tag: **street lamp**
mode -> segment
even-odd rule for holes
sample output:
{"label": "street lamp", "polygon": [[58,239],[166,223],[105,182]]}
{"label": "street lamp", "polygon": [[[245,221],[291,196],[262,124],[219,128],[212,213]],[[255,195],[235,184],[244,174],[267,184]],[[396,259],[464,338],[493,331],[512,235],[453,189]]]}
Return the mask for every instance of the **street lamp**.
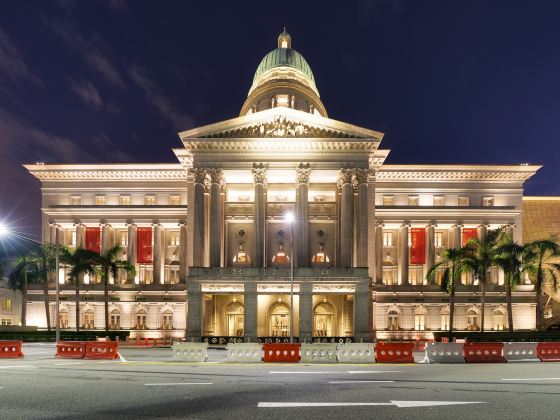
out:
{"label": "street lamp", "polygon": [[0,237],[8,236],[10,232],[7,226],[4,224],[0,222]]}
{"label": "street lamp", "polygon": [[294,342],[293,338],[294,324],[294,305],[293,301],[294,281],[294,272],[293,234],[294,217],[293,213],[287,213],[285,216],[285,221],[290,224],[290,343]]}

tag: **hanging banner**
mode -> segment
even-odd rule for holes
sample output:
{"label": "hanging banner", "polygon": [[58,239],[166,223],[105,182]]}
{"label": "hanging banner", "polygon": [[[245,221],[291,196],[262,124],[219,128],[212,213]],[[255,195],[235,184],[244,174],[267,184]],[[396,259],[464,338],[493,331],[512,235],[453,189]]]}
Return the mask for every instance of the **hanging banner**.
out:
{"label": "hanging banner", "polygon": [[411,228],[410,233],[411,237],[410,258],[410,264],[425,264],[425,229],[421,228]]}
{"label": "hanging banner", "polygon": [[465,246],[470,239],[476,239],[477,237],[477,228],[463,228],[462,233],[462,246]]}
{"label": "hanging banner", "polygon": [[141,264],[152,263],[152,227],[137,227],[137,262]]}
{"label": "hanging banner", "polygon": [[100,253],[101,249],[101,242],[100,238],[101,234],[100,227],[86,227],[85,236],[85,249],[89,251]]}

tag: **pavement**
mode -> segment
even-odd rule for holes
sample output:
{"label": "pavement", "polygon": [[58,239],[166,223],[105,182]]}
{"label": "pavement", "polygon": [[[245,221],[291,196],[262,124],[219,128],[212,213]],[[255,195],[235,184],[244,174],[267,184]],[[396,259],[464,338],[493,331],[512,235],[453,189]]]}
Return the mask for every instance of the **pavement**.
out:
{"label": "pavement", "polygon": [[218,418],[317,419],[352,419],[356,418],[411,419],[501,419],[560,418],[560,363],[456,364],[358,364],[239,364],[225,363],[225,351],[209,350],[211,363],[192,363],[173,361],[170,348],[120,348],[121,361],[54,359],[55,348],[53,344],[24,344],[24,359],[0,359],[0,418],[135,418],[146,417],[212,419]]}

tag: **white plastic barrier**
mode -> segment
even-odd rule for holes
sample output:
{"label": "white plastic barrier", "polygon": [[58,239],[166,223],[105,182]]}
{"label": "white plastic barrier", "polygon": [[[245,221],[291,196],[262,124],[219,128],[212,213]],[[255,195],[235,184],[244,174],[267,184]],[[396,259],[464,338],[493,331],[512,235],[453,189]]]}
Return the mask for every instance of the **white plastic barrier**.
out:
{"label": "white plastic barrier", "polygon": [[464,343],[435,343],[427,344],[426,348],[426,352],[428,363],[466,363],[465,359],[463,355]]}
{"label": "white plastic barrier", "polygon": [[337,355],[338,361],[341,363],[375,363],[375,345],[371,343],[349,343],[345,344],[338,344]]}
{"label": "white plastic barrier", "polygon": [[257,363],[262,363],[262,344],[254,343],[228,343],[226,348],[227,354],[226,362]]}
{"label": "white plastic barrier", "polygon": [[541,362],[537,355],[537,347],[538,343],[534,342],[503,342],[504,346],[503,353],[504,357],[508,362],[515,361],[530,361]]}
{"label": "white plastic barrier", "polygon": [[301,346],[301,363],[337,363],[337,344],[323,343],[302,343]]}
{"label": "white plastic barrier", "polygon": [[205,362],[208,357],[208,343],[179,342],[174,342],[172,347],[173,355],[174,359],[177,359],[190,362]]}

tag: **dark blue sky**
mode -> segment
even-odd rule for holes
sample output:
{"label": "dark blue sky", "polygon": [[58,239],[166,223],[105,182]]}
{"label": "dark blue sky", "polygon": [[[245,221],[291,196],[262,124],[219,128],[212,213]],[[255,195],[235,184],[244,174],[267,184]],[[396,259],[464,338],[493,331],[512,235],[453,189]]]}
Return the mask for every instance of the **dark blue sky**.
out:
{"label": "dark blue sky", "polygon": [[0,218],[17,225],[19,230],[37,232],[40,225],[40,185],[19,166],[26,162],[174,162],[171,148],[179,146],[178,131],[237,116],[261,58],[276,45],[276,37],[285,24],[292,35],[294,48],[303,54],[313,68],[319,91],[331,118],[386,132],[382,146],[391,149],[389,163],[539,163],[546,166],[527,185],[527,194],[560,195],[559,137],[560,129],[560,1],[397,1],[381,0],[366,2],[217,2],[96,0],[92,2],[3,0],[0,6]]}

